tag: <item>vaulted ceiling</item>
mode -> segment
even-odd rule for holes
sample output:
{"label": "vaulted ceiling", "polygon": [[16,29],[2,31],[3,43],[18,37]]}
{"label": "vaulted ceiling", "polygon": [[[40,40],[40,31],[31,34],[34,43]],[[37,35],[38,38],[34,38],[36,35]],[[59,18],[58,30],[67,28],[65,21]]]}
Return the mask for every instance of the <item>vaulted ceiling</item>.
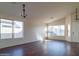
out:
{"label": "vaulted ceiling", "polygon": [[34,23],[45,23],[49,22],[62,18],[68,14],[74,12],[76,7],[77,8],[79,9],[79,3],[77,2],[15,2],[17,3],[13,2],[15,3],[11,2],[0,2],[0,15],[5,15],[17,17],[21,17],[20,14],[22,10],[22,4],[25,3],[26,5],[26,12],[28,16],[27,15],[26,20],[29,20],[33,22]]}

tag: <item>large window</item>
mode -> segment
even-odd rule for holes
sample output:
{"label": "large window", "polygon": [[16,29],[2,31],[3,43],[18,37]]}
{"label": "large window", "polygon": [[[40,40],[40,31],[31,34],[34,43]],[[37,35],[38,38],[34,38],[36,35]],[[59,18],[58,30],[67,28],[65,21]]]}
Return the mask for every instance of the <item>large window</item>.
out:
{"label": "large window", "polygon": [[58,25],[54,26],[48,26],[48,35],[51,36],[64,36],[64,25]]}
{"label": "large window", "polygon": [[23,22],[18,21],[14,21],[14,29],[13,27],[14,31],[14,38],[18,38],[23,37]]}
{"label": "large window", "polygon": [[19,38],[23,37],[23,22],[19,21],[15,21],[3,19],[0,19],[0,32],[1,36],[0,34],[0,39],[4,39],[15,38]]}
{"label": "large window", "polygon": [[1,39],[13,38],[12,37],[12,21],[3,19],[1,19]]}

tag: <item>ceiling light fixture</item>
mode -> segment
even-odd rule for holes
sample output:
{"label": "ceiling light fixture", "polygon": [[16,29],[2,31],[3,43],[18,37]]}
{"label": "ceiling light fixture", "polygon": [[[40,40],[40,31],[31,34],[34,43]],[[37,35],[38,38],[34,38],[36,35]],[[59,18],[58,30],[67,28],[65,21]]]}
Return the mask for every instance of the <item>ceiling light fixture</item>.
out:
{"label": "ceiling light fixture", "polygon": [[78,16],[77,12],[78,14],[78,9],[76,7],[76,12],[74,13],[76,13],[75,17],[76,15],[76,20],[79,20]]}
{"label": "ceiling light fixture", "polygon": [[21,15],[23,18],[27,18],[25,17],[27,16],[25,6],[26,8],[25,4],[22,4],[22,10]]}

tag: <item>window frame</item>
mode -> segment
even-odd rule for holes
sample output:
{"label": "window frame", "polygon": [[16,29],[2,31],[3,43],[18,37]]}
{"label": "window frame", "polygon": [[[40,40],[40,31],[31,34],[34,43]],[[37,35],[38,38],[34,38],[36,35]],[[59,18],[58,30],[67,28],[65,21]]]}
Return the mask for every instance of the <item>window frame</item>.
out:
{"label": "window frame", "polygon": [[[11,39],[9,40],[13,39],[17,39],[25,37],[24,36],[24,22],[23,21],[10,19],[1,18],[0,21],[0,40],[4,40]],[[1,19],[8,20],[12,21],[12,32],[11,35],[12,33],[12,38],[9,38],[1,39]],[[23,27],[22,32],[22,37],[14,38],[14,21],[22,22],[23,24],[22,23]]]}
{"label": "window frame", "polygon": [[[50,28],[49,27],[51,27],[51,30],[49,30],[48,31],[48,37],[51,36],[61,36],[65,36],[65,30],[65,25],[53,25],[52,26],[48,26],[48,29]],[[59,29],[59,31],[57,28],[57,30],[60,34],[57,34],[56,35],[52,34],[53,30],[52,30],[54,26],[57,26]],[[61,35],[61,33],[60,33],[61,31],[60,30],[61,30],[61,26],[63,26],[64,26],[63,29],[64,27],[64,30],[63,35]],[[57,33],[57,32],[56,31],[56,33]],[[49,36],[49,34],[50,34],[50,35]]]}

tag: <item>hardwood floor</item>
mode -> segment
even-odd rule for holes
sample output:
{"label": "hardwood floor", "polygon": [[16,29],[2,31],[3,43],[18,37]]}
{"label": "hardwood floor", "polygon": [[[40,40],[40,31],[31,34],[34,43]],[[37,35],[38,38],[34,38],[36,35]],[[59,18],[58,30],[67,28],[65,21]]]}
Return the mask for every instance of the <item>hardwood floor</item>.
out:
{"label": "hardwood floor", "polygon": [[79,44],[77,43],[71,43],[63,41],[47,40],[49,41],[41,42],[41,41],[29,43],[27,44],[19,45],[6,48],[0,49],[0,55],[5,56],[76,56],[74,55],[79,56]]}

